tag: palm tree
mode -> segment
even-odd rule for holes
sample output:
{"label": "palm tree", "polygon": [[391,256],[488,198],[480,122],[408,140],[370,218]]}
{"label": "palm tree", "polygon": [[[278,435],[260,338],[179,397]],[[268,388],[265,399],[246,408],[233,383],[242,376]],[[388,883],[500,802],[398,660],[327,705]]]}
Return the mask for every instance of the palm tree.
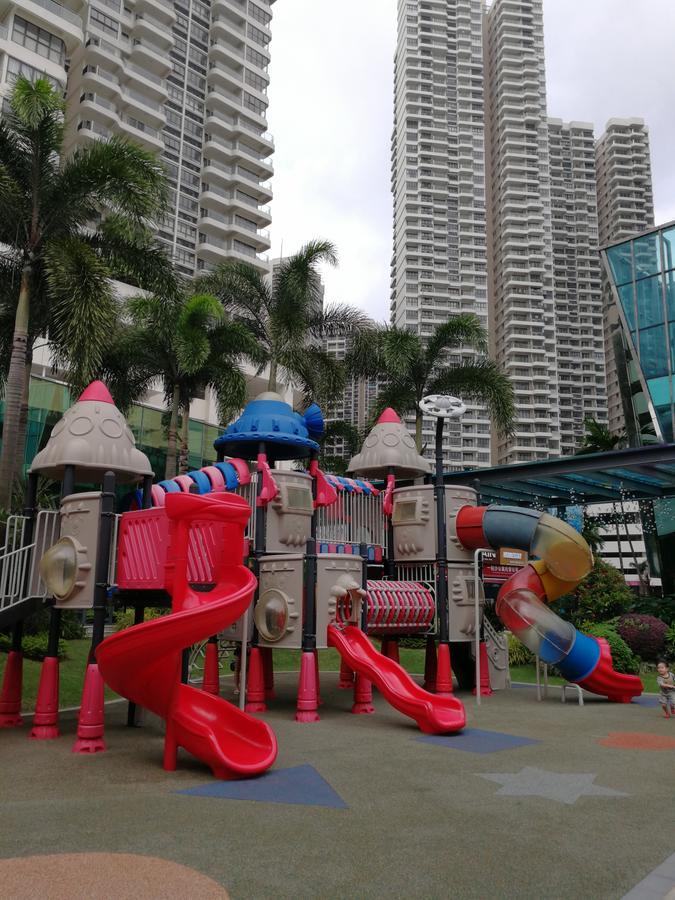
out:
{"label": "palm tree", "polygon": [[2,319],[10,323],[11,342],[5,341],[5,405],[0,473],[0,504],[8,502],[20,463],[17,451],[22,445],[20,429],[22,407],[27,401],[27,387],[33,343],[38,335],[48,337],[55,364],[66,367],[69,379],[76,388],[91,378],[98,365],[118,313],[110,278],[120,274],[140,284],[168,284],[172,268],[152,237],[146,223],[161,214],[166,196],[166,182],[163,168],[150,152],[116,137],[75,152],[69,159],[63,159],[64,100],[46,79],[18,79],[0,119],[0,268]]}
{"label": "palm tree", "polygon": [[200,281],[199,288],[214,293],[228,310],[253,333],[261,350],[261,368],[269,367],[268,390],[275,391],[281,378],[296,384],[302,389],[306,399],[325,400],[340,392],[344,382],[343,367],[323,350],[320,339],[332,334],[341,334],[350,329],[364,326],[369,320],[362,312],[346,305],[336,304],[324,309],[322,305],[323,295],[318,267],[322,263],[337,264],[335,246],[327,241],[315,240],[307,243],[294,255],[283,260],[270,280],[251,265],[238,262],[225,262]]}
{"label": "palm tree", "polygon": [[585,431],[578,449],[576,455],[605,452],[620,449],[626,442],[626,435],[624,431],[614,435],[605,424],[599,422],[591,417],[587,417],[584,421],[584,425]]}
{"label": "palm tree", "polygon": [[106,360],[103,374],[109,382],[114,395],[116,385],[122,386],[122,404],[127,403],[134,393],[141,394],[157,379],[161,380],[169,413],[168,439],[165,478],[176,476],[179,420],[182,413],[183,445],[187,446],[187,429],[190,404],[197,394],[209,386],[216,395],[220,420],[224,422],[243,406],[246,398],[246,382],[238,364],[246,357],[259,361],[255,340],[245,326],[228,318],[219,300],[212,295],[184,293],[167,297],[149,295],[130,299],[125,310],[130,323],[121,328]]}
{"label": "palm tree", "polygon": [[[418,403],[429,394],[451,394],[486,406],[500,432],[511,433],[515,413],[513,389],[508,379],[486,355],[487,335],[478,318],[472,314],[460,314],[437,326],[426,342],[417,334],[395,327],[380,327],[355,333],[346,361],[349,370],[359,377],[383,378],[386,382],[377,399],[373,413],[376,418],[384,408],[391,406],[401,415],[415,413],[417,450],[421,453],[423,416]],[[448,353],[461,347],[471,348],[479,355],[454,366],[448,362]]]}

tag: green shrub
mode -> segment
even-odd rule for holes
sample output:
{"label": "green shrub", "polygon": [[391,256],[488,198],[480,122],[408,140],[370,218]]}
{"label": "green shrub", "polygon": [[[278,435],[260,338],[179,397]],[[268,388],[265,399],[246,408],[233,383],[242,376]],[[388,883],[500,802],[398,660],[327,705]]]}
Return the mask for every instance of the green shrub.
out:
{"label": "green shrub", "polygon": [[554,610],[577,627],[586,621],[601,623],[627,612],[634,602],[634,595],[625,583],[622,573],[612,566],[596,557],[592,571],[571,594],[564,595],[551,605]]}
{"label": "green shrub", "polygon": [[662,620],[667,623],[675,624],[675,596],[670,595],[663,597],[657,597],[653,596],[643,597],[635,597],[634,601],[630,608],[630,613],[635,613],[653,616]]}
{"label": "green shrub", "polygon": [[[42,661],[47,654],[48,642],[48,633],[44,632],[36,635],[25,635],[22,644],[23,652],[26,659],[37,661]],[[0,651],[9,652],[12,648],[12,639],[10,635],[4,634],[0,634]],[[60,640],[58,647],[58,656],[62,659],[66,658],[67,654],[67,645],[64,640]]]}
{"label": "green shrub", "polygon": [[[134,624],[134,616],[135,612],[133,608],[128,608],[115,611],[114,616],[115,631],[121,631]],[[166,614],[171,610],[164,608],[146,608],[145,613],[144,622]]]}
{"label": "green shrub", "polygon": [[534,663],[534,656],[531,651],[520,642],[513,634],[509,634],[508,641],[509,665],[515,667],[528,665]]}
{"label": "green shrub", "polygon": [[588,624],[585,633],[597,638],[604,638],[609,644],[615,671],[627,674],[639,674],[639,660],[631,651],[628,645],[619,635],[614,627],[607,623]]}
{"label": "green shrub", "polygon": [[[84,629],[78,611],[70,610],[63,610],[61,616],[61,635],[64,640],[75,640],[84,638]],[[43,606],[26,618],[24,622],[24,635],[38,635],[48,632],[51,614],[51,607]]]}
{"label": "green shrub", "polygon": [[664,649],[665,655],[671,660],[675,660],[675,623],[668,628],[665,636]]}
{"label": "green shrub", "polygon": [[426,636],[407,636],[399,639],[399,647],[409,649],[426,649]]}

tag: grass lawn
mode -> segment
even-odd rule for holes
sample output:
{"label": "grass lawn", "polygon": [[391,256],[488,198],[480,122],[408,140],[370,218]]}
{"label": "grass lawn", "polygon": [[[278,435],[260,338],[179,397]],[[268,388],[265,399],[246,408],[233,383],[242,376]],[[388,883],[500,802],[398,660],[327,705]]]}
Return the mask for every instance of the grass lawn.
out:
{"label": "grass lawn", "polygon": [[[67,658],[60,663],[60,707],[78,706],[80,702],[84,673],[90,644],[89,640],[67,641]],[[24,660],[24,674],[23,709],[27,711],[34,709],[38,686],[41,664],[30,660]],[[275,669],[279,671],[298,671],[300,663],[300,650],[275,650],[274,657]],[[421,674],[424,670],[424,650],[401,649],[400,654],[401,665],[412,674]],[[340,657],[335,649],[330,648],[319,653],[319,662],[321,671],[339,671]],[[511,677],[514,682],[534,683],[536,679],[534,666],[511,667]],[[648,672],[641,675],[645,690],[651,693],[657,692],[655,672]],[[562,679],[550,675],[549,684],[563,684]],[[0,658],[0,676],[4,670],[6,655],[2,654]],[[222,666],[221,675],[229,674],[229,661]],[[116,695],[106,687],[106,699],[114,699]]]}

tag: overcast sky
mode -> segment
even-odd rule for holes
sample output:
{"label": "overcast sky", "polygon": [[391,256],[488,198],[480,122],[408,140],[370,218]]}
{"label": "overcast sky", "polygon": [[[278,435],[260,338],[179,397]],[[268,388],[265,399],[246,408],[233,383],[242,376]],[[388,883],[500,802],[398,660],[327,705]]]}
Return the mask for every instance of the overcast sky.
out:
{"label": "overcast sky", "polygon": [[[392,242],[392,204],[390,192],[390,143],[393,111],[393,59],[396,31],[396,0],[279,0],[274,7],[269,123],[275,142],[272,216],[272,255],[291,254],[310,238],[325,237],[337,244],[340,266],[324,272],[327,299],[352,303],[381,321],[389,317],[389,271]],[[610,117],[642,116],[650,128],[656,223],[675,219],[675,79],[673,71],[675,12],[674,0],[544,0],[548,107],[548,115],[594,123],[599,136]]]}

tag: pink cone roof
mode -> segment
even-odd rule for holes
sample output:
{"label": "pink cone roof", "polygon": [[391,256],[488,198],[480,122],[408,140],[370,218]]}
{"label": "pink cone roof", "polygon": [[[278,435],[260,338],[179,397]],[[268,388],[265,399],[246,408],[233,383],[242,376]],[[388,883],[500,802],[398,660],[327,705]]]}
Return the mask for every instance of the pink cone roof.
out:
{"label": "pink cone roof", "polygon": [[416,478],[429,473],[431,469],[430,462],[417,453],[415,442],[395,411],[388,407],[381,415],[373,428],[367,436],[359,453],[354,456],[349,463],[348,472],[357,474],[370,478],[385,478],[391,468],[397,477]]}
{"label": "pink cone roof", "polygon": [[76,470],[75,476],[78,483],[100,483],[105,472],[113,471],[121,483],[133,482],[144,476],[153,474],[152,468],[146,455],[136,448],[134,437],[123,415],[117,408],[106,386],[101,381],[95,381],[86,388],[76,403],[69,408],[55,426],[45,448],[35,456],[29,472],[61,480],[66,466],[73,465]]}

